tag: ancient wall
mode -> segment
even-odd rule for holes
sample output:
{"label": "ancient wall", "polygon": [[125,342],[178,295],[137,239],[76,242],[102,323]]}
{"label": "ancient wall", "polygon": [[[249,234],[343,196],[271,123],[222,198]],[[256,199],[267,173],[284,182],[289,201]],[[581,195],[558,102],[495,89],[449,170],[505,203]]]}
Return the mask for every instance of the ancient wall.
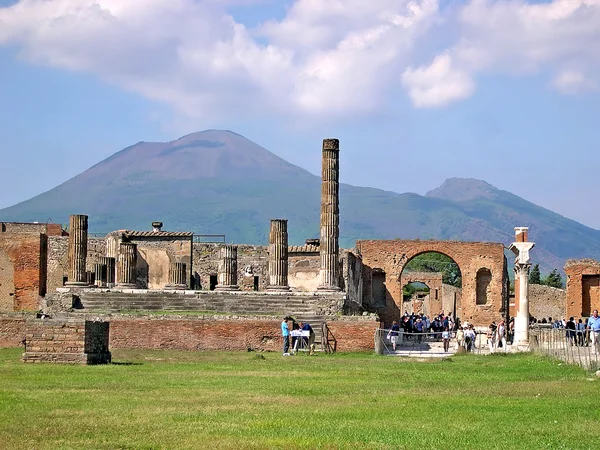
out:
{"label": "ancient wall", "polygon": [[[68,274],[68,237],[52,236],[48,238],[47,265],[47,292],[54,292],[57,288],[62,287]],[[87,249],[86,271],[94,271],[94,264],[99,262],[100,257],[104,256],[106,251],[106,242],[104,238],[88,238]]]}
{"label": "ancient wall", "polygon": [[[240,290],[254,290],[256,284],[259,290],[264,290],[268,284],[268,256],[267,247],[263,246],[242,245],[238,245],[237,253],[238,261],[238,274],[237,279]],[[193,267],[195,282],[195,289],[209,290],[211,276],[216,277],[218,273],[219,261],[219,249],[222,244],[208,243],[194,243],[193,248]]]}
{"label": "ancient wall", "polygon": [[137,286],[141,288],[154,289],[164,289],[169,282],[169,270],[171,262],[181,262],[187,265],[186,283],[190,286],[190,274],[192,259],[192,244],[191,237],[177,237],[159,236],[155,237],[133,236],[129,235],[127,241],[137,245]]}
{"label": "ancient wall", "polygon": [[303,245],[305,246],[290,246],[288,254],[288,284],[292,289],[302,291],[316,291],[320,283],[319,273],[320,269],[320,261],[319,248],[315,246]]}
{"label": "ancient wall", "polygon": [[[385,273],[386,308],[379,312],[386,325],[399,318],[402,302],[401,274],[405,266],[414,257],[425,252],[438,252],[450,257],[458,264],[462,275],[462,319],[478,325],[484,325],[501,318],[501,313],[505,291],[505,268],[504,245],[497,243],[487,243],[444,241],[406,241],[402,240],[380,241],[368,240],[370,241],[357,241],[357,249],[363,260],[363,264],[371,269],[379,269]],[[477,294],[478,272],[481,280],[481,269],[488,269],[491,276],[485,290],[485,304]]]}
{"label": "ancient wall", "polygon": [[17,347],[22,345],[22,342],[25,337],[25,331],[27,319],[25,315],[10,314],[3,317],[0,315],[0,348],[4,348]]}
{"label": "ancient wall", "polygon": [[430,317],[439,313],[442,309],[442,281],[443,275],[439,272],[410,272],[404,271],[401,276],[401,281],[400,283],[402,288],[411,283],[418,282],[425,284],[431,291],[427,294],[419,299],[419,294],[415,292],[410,301],[403,301],[400,313],[409,312],[422,313]]}
{"label": "ancient wall", "polygon": [[565,266],[565,271],[567,276],[566,291],[566,307],[565,316],[584,317],[589,317],[594,309],[600,309],[600,262],[588,259],[582,260],[568,260]]}
{"label": "ancient wall", "polygon": [[46,263],[47,239],[46,235],[0,233],[0,259],[3,265],[2,278],[6,282],[0,288],[0,303],[5,311],[32,311],[40,309],[40,297],[46,293]]}
{"label": "ancient wall", "polygon": [[44,234],[48,236],[65,236],[68,234],[62,228],[62,224],[44,223],[32,223],[10,222],[0,222],[0,233],[24,234],[28,234],[36,236],[40,234]]}
{"label": "ancient wall", "polygon": [[111,359],[109,349],[109,322],[96,322],[73,319],[60,320],[54,319],[31,319],[26,322],[25,335],[25,351],[22,358],[24,362],[43,362],[89,364],[102,364],[109,363]]}
{"label": "ancient wall", "polygon": [[450,312],[456,312],[456,317],[463,317],[463,314],[461,305],[462,293],[462,289],[448,284],[442,284],[442,309],[446,314]]}
{"label": "ancient wall", "polygon": [[543,285],[533,284],[529,283],[529,311],[531,316],[539,320],[550,317],[554,319],[568,317],[566,313],[566,290]]}
{"label": "ancient wall", "polygon": [[342,273],[344,282],[343,283],[343,288],[346,292],[346,298],[344,310],[345,314],[355,314],[362,313],[364,309],[362,304],[363,296],[363,280],[362,276],[363,272],[362,260],[353,253],[349,251],[342,251],[341,259],[343,264]]}

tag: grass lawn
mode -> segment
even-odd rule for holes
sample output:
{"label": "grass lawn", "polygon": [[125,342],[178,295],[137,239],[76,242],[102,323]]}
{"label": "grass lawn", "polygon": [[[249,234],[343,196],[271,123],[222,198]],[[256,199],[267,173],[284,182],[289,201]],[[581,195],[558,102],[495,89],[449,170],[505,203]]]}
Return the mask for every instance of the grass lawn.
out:
{"label": "grass lawn", "polygon": [[416,449],[505,448],[596,448],[590,438],[600,431],[600,381],[581,369],[533,355],[456,356],[442,361],[418,361],[364,353],[287,357],[275,353],[245,353],[114,350],[114,364],[102,366],[78,366],[20,363],[21,349],[4,349],[0,351],[0,449],[82,448],[86,449],[159,448],[412,448]]}

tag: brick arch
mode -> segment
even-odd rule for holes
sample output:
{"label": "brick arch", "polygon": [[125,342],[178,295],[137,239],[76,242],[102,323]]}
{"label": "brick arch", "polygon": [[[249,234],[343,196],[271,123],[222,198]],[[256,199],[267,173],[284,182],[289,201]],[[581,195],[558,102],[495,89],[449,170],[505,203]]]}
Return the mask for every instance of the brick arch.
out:
{"label": "brick arch", "polygon": [[[402,301],[402,294],[401,275],[407,263],[416,256],[423,253],[434,252],[443,254],[455,261],[461,271],[462,279],[462,319],[482,326],[501,318],[502,306],[507,295],[506,286],[507,271],[503,244],[474,242],[419,240],[359,240],[357,244],[357,249],[366,268],[377,267],[385,271],[390,281],[386,283],[387,295],[387,308],[379,312],[385,322],[396,319],[392,315],[397,314],[398,308]],[[490,282],[488,300],[485,305],[477,305],[476,279],[477,273],[482,267],[491,270],[492,278]]]}
{"label": "brick arch", "polygon": [[[430,290],[427,299],[424,303],[423,312],[429,314],[427,315],[436,314],[442,310],[442,296],[443,274],[440,272],[402,272],[400,279],[400,285],[402,290],[407,284],[418,282],[425,284]],[[401,313],[405,312],[406,304],[403,302]]]}

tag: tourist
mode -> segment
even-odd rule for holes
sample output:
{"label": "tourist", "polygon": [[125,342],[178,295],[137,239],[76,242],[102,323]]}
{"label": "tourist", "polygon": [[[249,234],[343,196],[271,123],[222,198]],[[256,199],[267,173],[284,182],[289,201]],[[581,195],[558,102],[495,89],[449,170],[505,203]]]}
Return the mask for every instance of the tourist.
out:
{"label": "tourist", "polygon": [[580,346],[584,346],[584,338],[586,325],[583,321],[581,317],[578,321],[577,326],[577,345]]}
{"label": "tourist", "polygon": [[489,325],[487,335],[487,343],[489,347],[490,353],[494,353],[495,352],[496,342],[496,330],[497,328],[495,322],[491,322],[493,323]]}
{"label": "tourist", "polygon": [[448,327],[446,327],[442,333],[442,338],[443,342],[444,352],[448,352],[449,351],[449,347],[450,335]]}
{"label": "tourist", "polygon": [[290,331],[288,326],[288,322],[290,318],[286,316],[283,320],[281,324],[281,329],[283,340],[283,356],[290,356],[289,350],[290,346],[290,341],[289,339],[290,335]]}
{"label": "tourist", "polygon": [[576,330],[577,328],[573,316],[571,316],[568,321],[567,321],[565,326],[566,332],[566,338],[568,343],[572,346],[573,346],[575,342]]}
{"label": "tourist", "polygon": [[497,335],[496,341],[498,347],[503,347],[503,348],[506,353],[507,349],[506,330],[504,319],[498,325],[496,333]]}
{"label": "tourist", "polygon": [[394,352],[396,349],[397,341],[399,333],[400,328],[397,322],[398,321],[393,321],[393,323],[387,337],[391,341],[393,350]]}
{"label": "tourist", "polygon": [[464,331],[462,326],[460,326],[457,331],[456,334],[457,345],[457,349],[460,347],[464,346]]}
{"label": "tourist", "polygon": [[300,322],[300,327],[301,331],[307,331],[309,332],[309,336],[308,338],[304,337],[302,338],[305,345],[308,344],[309,354],[310,356],[314,355],[315,347],[314,340],[315,342],[315,333],[311,326],[308,323],[304,322]]}
{"label": "tourist", "polygon": [[598,309],[594,309],[592,316],[588,320],[588,325],[587,327],[590,333],[591,345],[594,351],[594,353],[598,354],[600,349],[600,318],[598,315]]}

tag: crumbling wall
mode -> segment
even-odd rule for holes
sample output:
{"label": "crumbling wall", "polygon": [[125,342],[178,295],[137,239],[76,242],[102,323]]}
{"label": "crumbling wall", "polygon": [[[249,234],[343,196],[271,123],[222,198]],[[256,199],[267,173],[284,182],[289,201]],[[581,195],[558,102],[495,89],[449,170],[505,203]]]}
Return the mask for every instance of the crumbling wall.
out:
{"label": "crumbling wall", "polygon": [[564,268],[567,276],[566,291],[566,312],[565,316],[584,317],[589,317],[594,309],[600,309],[600,262],[589,259],[581,260],[568,260]]}
{"label": "crumbling wall", "polygon": [[363,297],[363,281],[362,277],[363,269],[361,258],[350,251],[343,251],[342,256],[344,285],[346,293],[346,300],[344,309],[346,314],[355,314],[362,313],[364,310],[362,303]]}

